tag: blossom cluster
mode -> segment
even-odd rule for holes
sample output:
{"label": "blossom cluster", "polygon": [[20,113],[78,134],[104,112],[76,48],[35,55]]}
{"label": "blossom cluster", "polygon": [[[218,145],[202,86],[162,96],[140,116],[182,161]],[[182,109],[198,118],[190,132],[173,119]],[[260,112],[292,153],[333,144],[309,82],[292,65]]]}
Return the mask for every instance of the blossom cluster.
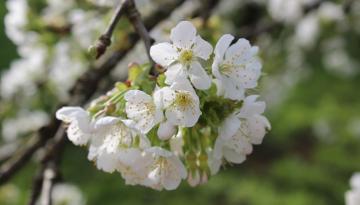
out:
{"label": "blossom cluster", "polygon": [[127,83],[117,83],[114,89],[94,101],[86,111],[79,107],[64,107],[57,111],[56,117],[68,124],[67,133],[69,140],[76,145],[88,147],[88,159],[94,161],[98,169],[108,172],[119,172],[127,184],[133,185],[137,184],[160,190],[172,190],[178,187],[182,179],[187,179],[191,187],[208,181],[209,176],[217,173],[221,165],[227,162],[237,164],[242,163],[252,151],[252,145],[261,143],[266,132],[270,127],[268,120],[262,115],[265,109],[265,102],[257,100],[258,96],[248,94],[254,91],[261,74],[262,65],[258,56],[258,48],[252,45],[245,39],[240,39],[233,43],[234,37],[229,34],[223,35],[216,44],[214,51],[212,45],[203,39],[197,32],[196,28],[189,21],[182,21],[171,30],[170,36],[171,42],[158,43],[152,46],[150,50],[151,57],[161,68],[164,72],[155,77],[149,75],[150,65],[132,65],[129,71],[129,77]]}

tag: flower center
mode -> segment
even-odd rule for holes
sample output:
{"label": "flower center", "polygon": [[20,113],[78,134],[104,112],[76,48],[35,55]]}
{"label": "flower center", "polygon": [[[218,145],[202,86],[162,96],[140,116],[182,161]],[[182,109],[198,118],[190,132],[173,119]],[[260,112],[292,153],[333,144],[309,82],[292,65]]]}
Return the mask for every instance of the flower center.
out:
{"label": "flower center", "polygon": [[155,109],[156,109],[154,104],[150,102],[146,103],[145,102],[145,106],[147,111],[145,112],[149,115],[153,115],[151,114],[155,113]]}
{"label": "flower center", "polygon": [[191,63],[191,62],[193,58],[193,52],[190,50],[185,50],[180,53],[180,57],[179,59],[180,63],[184,64],[188,64]]}
{"label": "flower center", "polygon": [[185,109],[193,104],[192,98],[190,94],[189,93],[179,92],[175,94],[177,95],[176,96],[174,104],[177,106],[179,106],[182,110],[186,110]]}
{"label": "flower center", "polygon": [[229,64],[223,64],[219,66],[219,69],[220,73],[224,74],[225,75],[230,75],[232,70],[233,70],[233,66]]}

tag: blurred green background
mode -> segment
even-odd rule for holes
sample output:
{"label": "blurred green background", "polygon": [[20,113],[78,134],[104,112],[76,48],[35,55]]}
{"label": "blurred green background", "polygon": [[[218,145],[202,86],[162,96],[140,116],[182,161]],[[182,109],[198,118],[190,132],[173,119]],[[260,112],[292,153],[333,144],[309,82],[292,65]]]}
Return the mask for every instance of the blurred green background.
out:
{"label": "blurred green background", "polygon": [[[62,172],[64,180],[75,184],[83,191],[88,205],[147,204],[169,204],[173,205],[196,204],[208,205],[212,204],[271,205],[307,205],[311,204],[322,205],[331,205],[344,204],[344,192],[349,189],[348,181],[353,172],[360,170],[360,91],[360,75],[355,75],[350,78],[344,78],[328,71],[317,57],[320,51],[317,47],[305,53],[307,61],[310,65],[306,75],[287,91],[286,98],[278,105],[268,110],[266,114],[272,125],[272,131],[266,136],[262,145],[254,147],[254,151],[244,163],[233,167],[229,166],[218,174],[210,179],[208,184],[193,188],[184,183],[175,191],[164,191],[160,192],[137,186],[125,186],[121,176],[115,173],[109,174],[99,171],[86,158],[87,153],[85,149],[80,149],[70,144],[66,145],[65,156],[62,162]],[[16,176],[12,183],[19,188],[19,197],[14,204],[26,204],[30,193],[32,177],[36,170],[34,164],[30,164]],[[3,20],[1,21],[0,44],[0,68],[5,69],[9,67],[11,61],[17,57],[16,48],[7,38],[4,32]],[[263,52],[265,79],[285,71],[277,68],[281,61],[287,58],[286,52]],[[344,34],[355,59],[359,60],[360,46],[358,34],[349,32]],[[244,14],[239,10],[227,17],[226,21],[233,21],[235,25]],[[292,31],[279,29],[274,35],[274,39],[280,38],[283,33]],[[1,203],[2,197],[6,198],[7,192],[4,187],[0,189],[0,205],[8,202]],[[2,2],[0,8],[0,20],[4,17],[6,11]],[[263,92],[273,91],[269,89]]]}

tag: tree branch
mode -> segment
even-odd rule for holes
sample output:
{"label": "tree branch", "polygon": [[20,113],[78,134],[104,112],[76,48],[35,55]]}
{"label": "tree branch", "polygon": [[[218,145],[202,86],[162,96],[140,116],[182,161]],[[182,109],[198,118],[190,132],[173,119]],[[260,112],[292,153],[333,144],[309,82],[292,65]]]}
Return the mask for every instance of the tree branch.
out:
{"label": "tree branch", "polygon": [[[139,12],[136,7],[134,0],[129,0],[129,9],[126,11],[128,19],[129,19],[136,31],[144,42],[146,50],[146,53],[150,62],[154,65],[154,63],[150,55],[150,48],[154,41],[153,40],[150,36],[141,18],[141,16]],[[153,70],[152,68],[152,72],[155,72],[154,68]]]}
{"label": "tree branch", "polygon": [[90,48],[90,52],[94,52],[92,51],[93,49],[96,55],[96,59],[100,58],[106,51],[108,46],[112,45],[111,44],[111,38],[116,26],[120,19],[127,9],[127,5],[129,1],[130,0],[122,0],[116,9],[115,13],[112,18],[109,25],[106,30],[99,38],[95,44],[95,46],[91,46]]}

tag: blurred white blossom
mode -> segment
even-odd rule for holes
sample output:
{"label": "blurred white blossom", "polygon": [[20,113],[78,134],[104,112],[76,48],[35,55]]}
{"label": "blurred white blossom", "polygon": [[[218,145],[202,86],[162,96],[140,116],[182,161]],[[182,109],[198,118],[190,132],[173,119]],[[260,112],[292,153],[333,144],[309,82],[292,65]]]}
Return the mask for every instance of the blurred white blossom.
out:
{"label": "blurred white blossom", "polygon": [[86,201],[80,189],[76,186],[72,184],[66,183],[57,183],[59,184],[55,184],[52,190],[51,196],[52,198],[52,204],[55,205],[85,205]]}
{"label": "blurred white blossom", "polygon": [[11,118],[5,119],[2,123],[2,135],[4,140],[8,142],[16,140],[19,136],[32,132],[37,130],[48,123],[49,119],[49,117],[47,113],[42,111],[21,111],[23,112],[19,112],[15,118]]}
{"label": "blurred white blossom", "polygon": [[360,173],[354,173],[350,180],[350,182],[351,190],[346,192],[345,195],[345,197],[346,205],[359,205],[360,203]]}

